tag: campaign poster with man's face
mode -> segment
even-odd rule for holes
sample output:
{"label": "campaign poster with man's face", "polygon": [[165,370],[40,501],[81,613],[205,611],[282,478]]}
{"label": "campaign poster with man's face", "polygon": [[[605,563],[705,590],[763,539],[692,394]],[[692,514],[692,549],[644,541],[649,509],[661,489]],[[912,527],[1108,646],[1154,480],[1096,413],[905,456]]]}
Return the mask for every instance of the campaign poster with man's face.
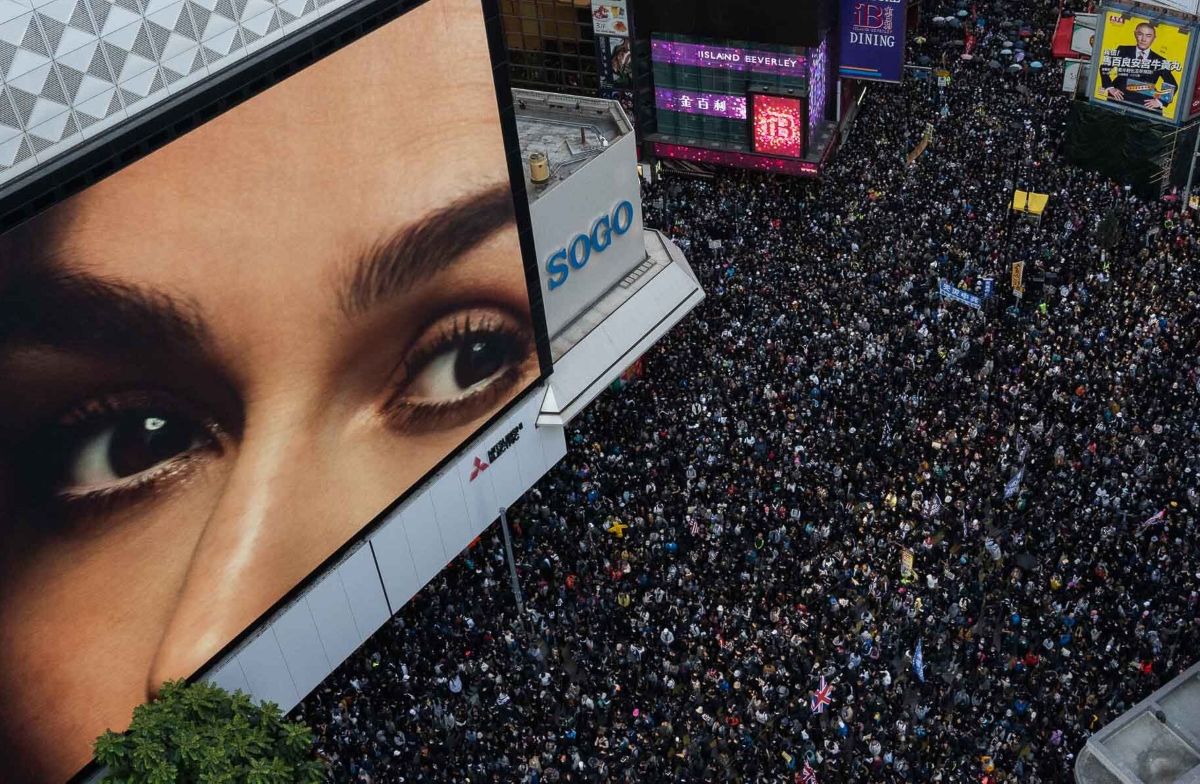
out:
{"label": "campaign poster with man's face", "polygon": [[1190,41],[1190,32],[1164,20],[1109,9],[1104,14],[1104,22],[1093,94],[1095,100],[1172,121],[1179,118],[1180,89],[1183,82]]}

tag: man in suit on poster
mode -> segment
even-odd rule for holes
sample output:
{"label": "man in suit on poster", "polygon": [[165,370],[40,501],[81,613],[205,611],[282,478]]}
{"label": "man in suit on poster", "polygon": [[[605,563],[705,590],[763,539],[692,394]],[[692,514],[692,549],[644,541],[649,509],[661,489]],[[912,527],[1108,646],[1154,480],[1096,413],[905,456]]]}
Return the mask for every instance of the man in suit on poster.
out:
{"label": "man in suit on poster", "polygon": [[[1174,98],[1179,85],[1172,71],[1170,60],[1153,51],[1151,47],[1156,37],[1156,27],[1148,22],[1140,22],[1134,32],[1136,44],[1118,46],[1113,55],[1106,51],[1103,56],[1101,78],[1107,99],[1131,104],[1148,111],[1161,114]],[[1162,87],[1156,87],[1161,79]]]}

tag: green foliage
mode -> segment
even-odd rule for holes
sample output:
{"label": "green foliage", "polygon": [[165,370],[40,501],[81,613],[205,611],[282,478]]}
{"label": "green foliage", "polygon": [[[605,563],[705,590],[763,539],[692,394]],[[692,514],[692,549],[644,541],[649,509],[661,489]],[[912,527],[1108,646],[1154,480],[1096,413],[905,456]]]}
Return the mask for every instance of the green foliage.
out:
{"label": "green foliage", "polygon": [[165,684],[158,699],[135,709],[130,729],[125,735],[107,731],[94,742],[96,759],[108,768],[107,782],[111,784],[318,784],[324,780],[324,766],[313,758],[313,734],[306,726],[285,721],[277,705],[269,702],[257,705],[242,691],[231,694],[212,684],[177,681]]}

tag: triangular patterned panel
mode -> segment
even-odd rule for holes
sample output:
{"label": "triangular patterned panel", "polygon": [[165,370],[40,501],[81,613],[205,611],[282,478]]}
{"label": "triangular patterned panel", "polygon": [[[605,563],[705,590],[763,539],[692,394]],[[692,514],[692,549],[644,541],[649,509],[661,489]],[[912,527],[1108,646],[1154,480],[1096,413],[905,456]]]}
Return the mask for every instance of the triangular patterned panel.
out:
{"label": "triangular patterned panel", "polygon": [[198,41],[200,36],[193,22],[192,15],[185,4],[173,29],[174,33],[184,36],[194,41]]}
{"label": "triangular patterned panel", "polygon": [[144,97],[140,96],[123,88],[119,88],[118,91],[125,106],[129,107],[135,104]]}
{"label": "triangular patterned panel", "polygon": [[210,65],[220,60],[225,56],[219,52],[209,48],[206,46],[201,46],[201,52],[204,57],[206,64]]}
{"label": "triangular patterned panel", "polygon": [[51,73],[48,77],[41,93],[39,97],[69,106],[70,101],[67,96],[60,82],[55,73]]}
{"label": "triangular patterned panel", "polygon": [[307,0],[303,11],[301,15],[304,16],[309,14],[315,11],[317,7],[315,0]]}
{"label": "triangular patterned panel", "polygon": [[95,123],[101,120],[85,113],[79,113],[78,118],[80,127],[85,130]]}
{"label": "triangular patterned panel", "polygon": [[84,78],[84,73],[64,65],[60,64],[56,66],[61,80],[63,89],[68,99],[65,103],[73,103]]}
{"label": "triangular patterned panel", "polygon": [[235,18],[241,20],[243,14],[249,1],[250,0],[231,0],[235,11]]}
{"label": "triangular patterned panel", "polygon": [[27,123],[33,111],[37,101],[37,96],[24,90],[9,86],[8,92],[16,111],[22,127]]}
{"label": "triangular patterned panel", "polygon": [[278,12],[273,12],[271,22],[266,31],[268,35],[281,29],[282,25]]}
{"label": "triangular patterned panel", "polygon": [[0,75],[6,75],[12,64],[17,51],[17,46],[6,41],[0,41]]}
{"label": "triangular patterned panel", "polygon": [[49,51],[56,51],[66,28],[66,25],[59,21],[40,13],[35,15],[39,21]]}
{"label": "triangular patterned panel", "polygon": [[242,35],[247,45],[253,44],[263,36],[248,28],[242,27]]}
{"label": "triangular patterned panel", "polygon": [[161,72],[161,69],[156,69],[156,74],[154,80],[151,85],[150,92],[148,95],[152,95],[157,92],[162,91],[166,89],[166,84],[163,79]]}
{"label": "triangular patterned panel", "polygon": [[33,157],[33,152],[28,143],[27,138],[22,140],[20,148],[14,161],[14,165],[21,163],[30,158]]}
{"label": "triangular patterned panel", "polygon": [[285,23],[294,20],[304,13],[305,0],[280,0],[277,5],[281,13],[281,18]]}
{"label": "triangular patterned panel", "polygon": [[11,104],[7,91],[0,91],[0,125],[16,128],[22,127],[22,124]]}
{"label": "triangular patterned panel", "polygon": [[205,60],[202,52],[198,49],[191,65],[189,73],[194,73],[205,68]]}
{"label": "triangular patterned panel", "polygon": [[154,44],[154,51],[160,53],[164,51],[167,42],[171,34],[170,30],[155,22],[151,21],[147,21],[145,27]]}
{"label": "triangular patterned panel", "polygon": [[95,31],[98,35],[103,28],[106,21],[112,5],[108,0],[88,0],[89,7],[96,26]]}
{"label": "triangular patterned panel", "polygon": [[272,29],[278,29],[278,24],[274,17],[274,12],[260,15],[250,20],[243,25],[243,30],[249,33],[253,33],[260,38],[270,33]]}
{"label": "triangular patterned panel", "polygon": [[20,45],[23,48],[46,57],[50,57],[50,53],[35,22],[33,17],[30,17],[29,23]]}
{"label": "triangular patterned panel", "polygon": [[219,0],[213,11],[213,13],[235,20],[238,18],[238,11],[233,8],[232,0]]}
{"label": "triangular patterned panel", "polygon": [[80,132],[80,129],[76,121],[73,111],[63,132],[63,138],[69,138]]}
{"label": "triangular patterned panel", "polygon": [[114,90],[113,94],[106,112],[105,118],[121,111],[124,107],[118,90]]}
{"label": "triangular patterned panel", "polygon": [[[5,167],[9,167],[17,165],[29,159],[32,155],[32,151],[23,133],[20,142],[11,146],[6,145],[3,150],[3,154],[0,154],[0,166]],[[4,160],[10,156],[12,160]]]}
{"label": "triangular patterned panel", "polygon": [[293,15],[287,11],[281,8],[279,11],[280,20],[283,25],[289,24],[294,21],[299,17]]}
{"label": "triangular patterned panel", "polygon": [[162,69],[163,79],[167,85],[173,84],[180,79],[184,78],[184,74],[180,74],[165,66]]}
{"label": "triangular patterned panel", "polygon": [[27,32],[29,24],[32,22],[33,14],[27,14],[10,20],[0,23],[0,39],[19,46]]}
{"label": "triangular patterned panel", "polygon": [[61,141],[64,137],[66,128],[70,122],[70,112],[60,112],[54,117],[27,131],[36,152],[41,152],[48,147]]}
{"label": "triangular patterned panel", "polygon": [[146,25],[143,25],[136,37],[131,48],[133,53],[150,60],[157,60],[157,54],[152,44]]}
{"label": "triangular patterned panel", "polygon": [[88,11],[86,4],[81,0],[75,6],[69,21],[70,26],[94,34],[99,34]]}
{"label": "triangular patterned panel", "polygon": [[35,134],[30,134],[29,138],[30,138],[35,153],[39,153],[52,146],[58,142],[58,140],[53,140],[45,139]]}
{"label": "triangular patterned panel", "polygon": [[[94,73],[89,68],[89,73],[100,78],[104,78],[114,82],[116,81],[116,74],[120,73],[129,55],[128,51],[107,41],[104,41],[101,48],[107,59],[112,72],[108,74]],[[92,65],[96,65],[95,60]]]}
{"label": "triangular patterned panel", "polygon": [[187,2],[186,6],[191,15],[196,33],[196,40],[199,40],[207,24],[209,17],[213,14],[208,9],[196,3],[191,2]]}
{"label": "triangular patterned panel", "polygon": [[143,13],[143,9],[138,0],[109,0],[116,6],[121,7],[134,12],[140,15]]}
{"label": "triangular patterned panel", "polygon": [[[91,76],[110,82],[115,82],[116,78],[109,66],[108,61],[105,57],[105,46],[98,46],[93,56],[86,73]],[[124,57],[122,57],[122,64],[123,66]]]}

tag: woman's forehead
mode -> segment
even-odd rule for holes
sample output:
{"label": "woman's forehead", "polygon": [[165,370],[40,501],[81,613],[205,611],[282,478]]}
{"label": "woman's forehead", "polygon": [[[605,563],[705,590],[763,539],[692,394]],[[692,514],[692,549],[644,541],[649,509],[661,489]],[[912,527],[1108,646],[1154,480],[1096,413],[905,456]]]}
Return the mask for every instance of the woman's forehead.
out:
{"label": "woman's forehead", "polygon": [[[464,47],[463,57],[480,61],[453,73],[420,65],[444,53],[452,38],[440,14],[425,14],[427,6],[410,13],[424,33],[414,36],[408,24],[386,27],[244,103],[69,200],[54,212],[69,211],[70,219],[59,222],[76,263],[89,267],[145,252],[161,256],[176,249],[207,249],[223,257],[260,243],[269,246],[291,238],[299,245],[352,242],[356,230],[391,231],[478,188],[507,178],[487,47]],[[433,146],[454,148],[453,155],[430,155]]]}

